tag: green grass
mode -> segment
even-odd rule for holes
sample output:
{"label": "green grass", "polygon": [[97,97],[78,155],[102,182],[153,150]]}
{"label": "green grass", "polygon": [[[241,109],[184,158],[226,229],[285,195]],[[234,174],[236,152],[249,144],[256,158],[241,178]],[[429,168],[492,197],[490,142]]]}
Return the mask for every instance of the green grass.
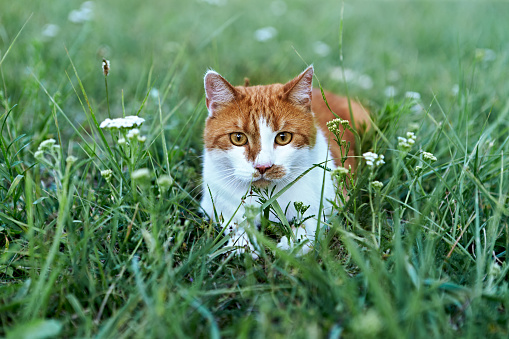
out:
{"label": "green grass", "polygon": [[[506,257],[509,244],[508,121],[509,103],[507,21],[509,5],[499,2],[369,1],[345,3],[342,22],[340,1],[264,1],[225,0],[222,7],[199,1],[111,1],[95,3],[94,20],[78,24],[68,21],[68,14],[82,5],[77,1],[9,1],[0,13],[0,336],[15,338],[72,337],[328,337],[332,338],[431,337],[507,337],[509,333],[509,298]],[[254,234],[267,250],[258,260],[230,255],[218,227],[204,219],[199,209],[201,136],[205,114],[201,76],[211,67],[237,85],[247,76],[252,84],[288,81],[312,62],[323,88],[352,96],[371,110],[375,126],[363,139],[363,150],[385,155],[385,164],[373,170],[364,165],[358,175],[348,203],[327,220],[331,227],[312,254],[300,258],[274,249],[271,232],[278,232],[276,224],[265,234]],[[141,129],[146,142],[131,141],[130,147],[117,143],[122,135],[97,128],[110,112],[112,117],[138,114],[146,120]],[[356,78],[347,82],[338,80],[340,23],[342,23],[343,68]],[[272,25],[278,34],[266,43],[254,40],[254,31]],[[399,148],[397,136],[403,136],[414,130],[417,140],[410,150]],[[101,63],[103,56],[111,61],[107,97]],[[56,24],[61,28],[53,38],[43,36],[44,25]],[[319,40],[329,46],[329,53],[317,54],[313,47]],[[42,141],[53,138],[59,148],[49,146],[35,156]],[[148,167],[149,178],[132,179],[133,172]],[[407,90],[421,93],[421,99],[404,98]],[[174,181],[168,188],[159,178],[169,175]],[[383,93],[392,85],[397,94],[391,99]],[[434,153],[436,163],[425,159],[422,151]],[[380,190],[371,185],[372,180],[384,183]],[[112,170],[109,180],[100,171]],[[273,13],[285,9],[280,17]]]}

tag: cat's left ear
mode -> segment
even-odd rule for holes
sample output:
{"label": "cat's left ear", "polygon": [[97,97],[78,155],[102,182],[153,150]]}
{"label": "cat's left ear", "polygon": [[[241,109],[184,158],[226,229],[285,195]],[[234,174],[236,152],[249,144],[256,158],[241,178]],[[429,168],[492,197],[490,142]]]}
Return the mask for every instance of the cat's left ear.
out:
{"label": "cat's left ear", "polygon": [[214,71],[210,70],[205,74],[204,80],[204,84],[206,96],[206,105],[209,113],[209,117],[213,115],[222,107],[229,104],[234,101],[238,94],[236,89],[225,79],[221,75]]}
{"label": "cat's left ear", "polygon": [[302,106],[307,110],[311,110],[312,90],[312,82],[314,71],[313,66],[310,66],[305,70],[298,76],[284,85],[283,92],[283,99],[289,100],[289,101],[298,106]]}

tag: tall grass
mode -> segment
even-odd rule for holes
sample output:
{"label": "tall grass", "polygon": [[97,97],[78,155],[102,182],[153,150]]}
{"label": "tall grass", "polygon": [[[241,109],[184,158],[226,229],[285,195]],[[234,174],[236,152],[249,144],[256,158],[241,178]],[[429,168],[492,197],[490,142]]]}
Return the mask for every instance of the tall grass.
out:
{"label": "tall grass", "polygon": [[[149,5],[116,1],[94,4],[94,20],[70,24],[68,14],[82,5],[78,2],[54,2],[44,5],[21,1],[10,3],[0,15],[0,88],[0,335],[14,338],[73,337],[469,337],[508,337],[509,326],[506,253],[508,248],[508,87],[504,73],[507,57],[505,4],[410,2],[345,4],[343,31],[344,68],[338,72],[337,39],[340,6],[334,2],[326,4],[228,1],[223,7],[201,2],[154,2]],[[280,226],[274,223],[265,233],[253,232],[264,251],[258,260],[232,254],[219,227],[205,218],[199,208],[201,131],[205,114],[201,76],[211,66],[239,84],[248,75],[253,83],[286,82],[305,67],[291,46],[308,62],[313,62],[322,86],[343,93],[346,79],[350,96],[361,100],[372,112],[373,128],[363,136],[362,150],[385,155],[385,164],[370,168],[363,159],[354,184],[348,183],[350,199],[326,221],[329,228],[312,253],[301,258],[275,248],[273,239]],[[101,129],[98,124],[110,114],[114,118],[136,114],[146,119],[137,136],[127,130]],[[264,43],[253,39],[254,30],[274,25],[278,35]],[[106,89],[100,68],[103,56],[112,62]],[[61,26],[54,38],[41,33],[48,22]],[[415,144],[403,145],[397,137],[407,138],[407,131],[415,133]],[[317,40],[329,46],[329,54],[312,49]]]}

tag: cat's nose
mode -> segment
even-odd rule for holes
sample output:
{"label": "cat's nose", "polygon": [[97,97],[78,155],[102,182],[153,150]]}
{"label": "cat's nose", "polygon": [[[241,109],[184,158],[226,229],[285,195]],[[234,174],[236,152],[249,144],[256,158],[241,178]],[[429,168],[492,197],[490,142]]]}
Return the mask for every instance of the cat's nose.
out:
{"label": "cat's nose", "polygon": [[260,174],[264,174],[266,171],[272,167],[272,165],[256,165],[255,167],[258,171]]}

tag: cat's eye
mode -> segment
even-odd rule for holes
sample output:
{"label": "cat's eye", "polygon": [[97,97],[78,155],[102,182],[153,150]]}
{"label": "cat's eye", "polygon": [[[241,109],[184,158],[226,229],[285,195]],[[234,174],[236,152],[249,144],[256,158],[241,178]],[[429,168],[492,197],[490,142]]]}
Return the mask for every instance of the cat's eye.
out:
{"label": "cat's eye", "polygon": [[282,146],[290,143],[292,139],[292,133],[286,132],[282,132],[278,133],[275,139],[275,141],[277,144]]}
{"label": "cat's eye", "polygon": [[246,135],[244,133],[236,132],[230,134],[230,139],[232,143],[236,146],[242,146],[246,144],[248,140]]}

